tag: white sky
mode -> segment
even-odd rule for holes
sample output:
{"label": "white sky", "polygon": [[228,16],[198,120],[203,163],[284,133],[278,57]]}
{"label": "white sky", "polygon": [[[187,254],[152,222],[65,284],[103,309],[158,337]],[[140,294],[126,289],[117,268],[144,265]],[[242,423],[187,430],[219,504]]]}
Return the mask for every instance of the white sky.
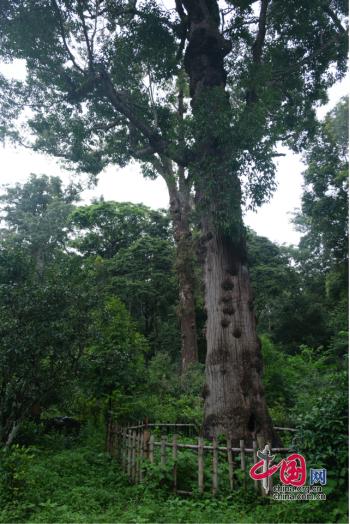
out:
{"label": "white sky", "polygon": [[[300,201],[302,190],[302,172],[304,167],[299,156],[285,150],[287,156],[278,158],[277,181],[278,187],[273,197],[269,203],[264,205],[255,212],[248,212],[245,217],[245,222],[259,234],[265,236],[278,243],[297,244],[300,236],[294,229],[290,221],[293,211],[300,206]],[[98,176],[98,185],[83,192],[83,201],[89,203],[92,198],[103,196],[106,200],[127,201],[135,203],[143,203],[153,208],[168,208],[168,195],[165,183],[160,177],[156,180],[148,180],[143,178],[136,163],[121,169],[115,166],[108,167]],[[39,153],[32,152],[22,147],[14,147],[5,144],[0,150],[0,185],[5,184],[13,185],[17,182],[23,183],[31,173],[60,176],[65,183],[72,179],[72,173],[64,170],[59,161]],[[333,86],[329,91],[329,104],[318,109],[318,115],[321,119],[338,101],[341,97],[348,94],[349,74],[343,81]],[[0,64],[0,73],[22,79],[24,72],[23,64],[17,62],[16,64]]]}

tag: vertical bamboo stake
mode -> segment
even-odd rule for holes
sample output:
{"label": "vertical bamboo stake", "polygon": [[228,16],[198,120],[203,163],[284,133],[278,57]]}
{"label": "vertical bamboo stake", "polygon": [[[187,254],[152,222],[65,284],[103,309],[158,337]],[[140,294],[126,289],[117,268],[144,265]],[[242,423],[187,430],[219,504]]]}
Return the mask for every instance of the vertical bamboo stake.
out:
{"label": "vertical bamboo stake", "polygon": [[126,437],[127,457],[127,473],[129,480],[131,477],[131,431],[127,429],[126,433]]}
{"label": "vertical bamboo stake", "polygon": [[149,445],[150,433],[148,427],[148,420],[149,419],[145,418],[144,423],[143,434],[144,456],[148,458],[149,458]]}
{"label": "vertical bamboo stake", "polygon": [[129,435],[129,440],[130,458],[130,480],[133,481],[133,476],[134,458],[134,448],[133,444],[134,436],[134,430],[130,430]]}
{"label": "vertical bamboo stake", "polygon": [[135,432],[135,476],[134,480],[136,484],[137,483],[139,479],[139,467],[140,463],[139,458],[140,458],[139,454],[140,440],[140,432],[138,427]]}
{"label": "vertical bamboo stake", "polygon": [[136,482],[139,482],[140,478],[141,462],[141,437],[142,433],[141,432],[141,428],[139,428],[137,434],[137,465],[136,478]]}
{"label": "vertical bamboo stake", "polygon": [[151,464],[154,464],[154,434],[150,435],[149,446],[149,459]]}
{"label": "vertical bamboo stake", "polygon": [[144,448],[144,435],[143,430],[140,434],[140,457],[139,476],[139,481],[142,482],[143,480],[143,466]]}
{"label": "vertical bamboo stake", "polygon": [[122,427],[121,430],[121,466],[123,471],[127,470],[126,469],[126,443],[125,432],[125,428]]}
{"label": "vertical bamboo stake", "polygon": [[124,472],[127,473],[128,471],[128,433],[126,428],[125,427],[123,431],[124,439]]}
{"label": "vertical bamboo stake", "polygon": [[[257,462],[257,444],[256,440],[253,440],[253,463],[256,464]],[[259,489],[258,480],[254,480],[254,486],[256,491],[260,490]]]}
{"label": "vertical bamboo stake", "polygon": [[133,430],[129,430],[129,442],[130,460],[130,475],[129,477],[132,483],[133,477]]}
{"label": "vertical bamboo stake", "polygon": [[229,478],[230,488],[232,491],[233,487],[233,466],[232,447],[232,442],[231,438],[228,438],[227,441],[227,452],[228,464]]}
{"label": "vertical bamboo stake", "polygon": [[244,440],[240,440],[240,453],[241,465],[241,469],[243,472],[243,485],[245,489],[246,487],[246,470],[245,451],[245,447]]}
{"label": "vertical bamboo stake", "polygon": [[164,466],[166,465],[166,442],[167,438],[166,435],[163,435],[161,438],[161,465]]}
{"label": "vertical bamboo stake", "polygon": [[132,432],[132,451],[131,455],[132,459],[131,474],[131,479],[133,483],[135,481],[136,473],[135,469],[136,467],[136,432],[134,429]]}
{"label": "vertical bamboo stake", "polygon": [[204,456],[203,458],[204,451],[203,447],[204,443],[204,440],[202,436],[198,438],[198,485],[199,493],[203,495],[204,489]]}
{"label": "vertical bamboo stake", "polygon": [[175,433],[173,436],[173,437],[172,458],[174,462],[173,469],[173,487],[175,494],[177,490],[177,436]]}
{"label": "vertical bamboo stake", "polygon": [[218,490],[218,458],[217,439],[215,435],[213,438],[213,443],[212,450],[213,448],[212,465],[212,491],[213,495],[216,495]]}
{"label": "vertical bamboo stake", "polygon": [[124,443],[123,432],[123,428],[121,425],[120,430],[120,464],[123,471],[124,455]]}

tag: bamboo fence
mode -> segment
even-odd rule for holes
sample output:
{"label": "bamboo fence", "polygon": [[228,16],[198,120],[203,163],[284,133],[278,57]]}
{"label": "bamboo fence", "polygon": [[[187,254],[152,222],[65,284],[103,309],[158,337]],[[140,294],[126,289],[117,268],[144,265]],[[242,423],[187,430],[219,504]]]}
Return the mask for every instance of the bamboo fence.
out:
{"label": "bamboo fence", "polygon": [[[178,489],[178,471],[177,462],[179,454],[182,450],[190,450],[197,455],[197,482],[199,494],[203,494],[205,489],[205,457],[211,456],[211,491],[214,496],[219,492],[219,462],[227,462],[227,479],[220,478],[220,485],[226,482],[233,491],[235,482],[234,470],[238,467],[242,471],[243,484],[246,488],[247,473],[252,465],[258,461],[257,450],[264,448],[265,442],[253,440],[251,448],[245,446],[244,440],[240,440],[240,447],[233,447],[230,439],[226,440],[225,447],[214,437],[211,442],[206,444],[203,437],[199,436],[193,444],[178,442],[178,434],[191,427],[192,429],[196,426],[189,424],[161,424],[141,423],[124,427],[110,419],[107,432],[107,451],[120,462],[122,468],[132,483],[144,482],[144,465],[146,460],[151,464],[159,463],[163,468],[167,465],[170,455],[172,460],[172,483],[173,491],[179,494],[193,495],[191,492]],[[266,496],[262,481],[254,480],[254,486],[256,491]],[[271,448],[272,453],[290,452],[291,448],[281,448]],[[275,430],[295,432],[293,428],[286,428],[276,427]],[[174,434],[170,436],[164,433],[170,429],[174,430]],[[269,487],[272,492],[272,477],[268,477],[270,481]]]}

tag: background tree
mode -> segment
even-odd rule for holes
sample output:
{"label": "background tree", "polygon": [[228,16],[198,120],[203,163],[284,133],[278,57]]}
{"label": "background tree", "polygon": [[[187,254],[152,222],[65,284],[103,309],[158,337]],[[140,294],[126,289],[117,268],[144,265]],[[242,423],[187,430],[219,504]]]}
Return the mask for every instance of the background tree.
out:
{"label": "background tree", "polygon": [[254,231],[249,229],[247,233],[247,241],[248,261],[254,295],[255,308],[258,325],[258,329],[260,333],[273,333],[278,322],[281,309],[281,303],[288,303],[298,290],[299,280],[296,272],[291,265],[291,257],[287,250],[270,241],[268,238],[257,235]]}
{"label": "background tree", "polygon": [[88,206],[82,206],[75,209],[71,217],[72,222],[75,227],[75,246],[86,256],[99,256],[109,260],[121,250],[130,247],[134,241],[146,236],[153,236],[170,241],[170,228],[168,215],[161,211],[155,211],[142,204],[133,204],[125,202],[116,202],[100,200]]}
{"label": "background tree", "polygon": [[[1,337],[0,346],[0,441],[8,445],[13,441],[20,426],[33,415],[34,407],[37,415],[54,406],[69,410],[78,402],[79,391],[84,393],[87,401],[93,398],[105,402],[117,388],[127,392],[140,383],[144,372],[143,363],[148,347],[147,341],[138,331],[125,306],[115,294],[112,274],[107,272],[110,282],[100,285],[101,269],[97,259],[85,259],[71,247],[74,236],[72,216],[76,218],[95,209],[78,208],[75,216],[73,202],[78,199],[77,188],[70,186],[64,190],[59,178],[32,175],[26,183],[7,188],[1,198],[3,227],[0,237],[0,307],[1,311],[0,328]],[[146,209],[141,213],[136,205],[133,214],[128,205],[118,216],[118,206],[114,204],[115,217],[129,219],[129,235],[124,226],[115,232],[113,242],[120,246],[133,246],[137,239],[142,239],[147,222],[151,234],[153,228],[161,235],[167,236],[167,222],[162,214],[150,211],[148,223]],[[74,243],[86,243],[88,250],[110,252],[108,228],[96,236],[97,229],[90,224],[95,233],[94,242],[87,236]],[[164,272],[168,275],[174,262],[172,245],[168,243],[170,261]],[[173,282],[172,300],[176,301],[176,282]],[[104,211],[113,209],[110,203]],[[157,309],[152,315],[160,314]]]}
{"label": "background tree", "polygon": [[110,297],[117,296],[123,301],[141,333],[145,335],[150,345],[150,355],[163,351],[171,354],[174,359],[179,362],[180,350],[180,334],[176,312],[178,288],[175,271],[175,252],[168,217],[163,211],[155,211],[139,204],[108,202],[99,201],[89,206],[77,207],[71,216],[74,227],[74,237],[73,244],[88,261],[91,269],[91,280],[99,291]]}
{"label": "background tree", "polygon": [[295,221],[301,232],[304,233],[300,247],[305,248],[318,255],[323,264],[322,270],[328,270],[337,266],[346,265],[348,260],[348,215],[347,210],[348,188],[348,98],[341,100],[333,111],[329,113],[320,125],[317,133],[309,145],[305,158],[308,167],[304,173],[304,188],[301,213],[297,216]]}
{"label": "background tree", "polygon": [[[220,12],[217,0],[176,1],[174,10],[159,7],[158,2],[128,3],[47,1],[43,4],[33,0],[27,3],[5,2],[0,21],[1,56],[7,60],[25,58],[29,74],[25,85],[2,81],[4,113],[3,130],[15,138],[19,135],[11,123],[25,103],[33,110],[28,124],[35,137],[33,147],[72,161],[86,171],[96,173],[110,161],[124,166],[132,157],[141,160],[146,174],[160,173],[168,184],[173,222],[179,225],[177,241],[191,239],[187,226],[193,186],[201,225],[205,273],[207,324],[207,377],[205,411],[205,430],[210,435],[219,432],[231,433],[234,439],[244,438],[248,441],[254,433],[260,433],[267,441],[272,439],[272,426],[267,411],[261,380],[261,362],[253,312],[241,211],[241,177],[245,192],[258,205],[273,191],[273,160],[275,143],[289,140],[300,148],[314,123],[313,104],[326,98],[326,89],[345,72],[347,41],[342,21],[346,9],[342,2],[334,2],[329,6],[318,0],[307,3],[297,0],[287,4],[278,0],[262,0],[257,10],[252,2],[226,2]],[[193,312],[193,293],[180,294]],[[193,317],[187,316],[192,330]]]}
{"label": "background tree", "polygon": [[68,234],[68,216],[72,209],[71,203],[76,194],[74,189],[63,190],[59,178],[32,176],[27,183],[10,188],[1,196],[2,206],[2,218],[5,224],[0,236],[0,310],[0,399],[1,413],[0,434],[1,442],[10,444],[24,419],[30,416],[33,405],[47,406],[57,401],[62,390],[70,384],[70,377],[74,372],[85,343],[84,328],[87,324],[89,303],[87,289],[84,285],[77,257],[62,250]]}
{"label": "background tree", "polygon": [[[125,395],[132,395],[139,390],[144,382],[144,359],[148,350],[148,345],[146,340],[141,334],[137,332],[136,327],[123,303],[117,297],[106,297],[105,300],[100,300],[97,306],[91,312],[91,322],[87,344],[79,366],[80,370],[78,384],[86,399],[95,399],[108,405],[108,421],[114,408],[113,401],[116,391]],[[118,405],[114,407],[123,413],[123,406]]]}
{"label": "background tree", "polygon": [[334,346],[340,356],[346,353],[348,324],[347,314],[348,308],[348,136],[348,99],[342,99],[321,123],[314,138],[309,144],[306,155],[307,168],[303,175],[305,181],[301,212],[296,216],[295,223],[303,234],[296,257],[300,270],[309,289],[311,284],[317,287],[316,292],[323,297],[325,316],[328,335],[332,334]]}

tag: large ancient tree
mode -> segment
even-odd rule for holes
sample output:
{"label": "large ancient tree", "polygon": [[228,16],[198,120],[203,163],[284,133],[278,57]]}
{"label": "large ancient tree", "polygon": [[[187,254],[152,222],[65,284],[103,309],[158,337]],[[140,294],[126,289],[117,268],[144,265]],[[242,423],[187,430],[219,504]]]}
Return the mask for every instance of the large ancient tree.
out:
{"label": "large ancient tree", "polygon": [[[207,315],[207,348],[204,427],[207,434],[230,433],[234,440],[258,434],[269,440],[273,438],[272,424],[267,411],[261,379],[262,365],[253,309],[253,301],[246,262],[246,251],[241,207],[243,200],[257,206],[269,196],[274,187],[273,174],[277,143],[286,143],[300,149],[306,136],[313,128],[315,103],[326,100],[326,89],[345,72],[347,43],[344,21],[346,6],[342,0],[294,0],[287,2],[280,0],[233,0],[220,4],[215,0],[176,0],[174,4],[153,1],[67,0],[30,0],[26,2],[4,0],[1,16],[0,40],[2,58],[9,60],[19,57],[26,60],[28,75],[25,83],[3,81],[3,132],[16,140],[24,134],[13,124],[24,106],[31,107],[27,123],[32,134],[31,146],[66,159],[81,169],[96,174],[108,163],[124,165],[133,159],[140,161],[147,176],[164,176],[169,190],[171,210],[177,242],[183,336],[195,348],[195,320],[193,314],[193,260],[189,225],[193,195],[201,227],[200,254],[204,264],[205,304]],[[187,361],[196,360],[195,350],[187,349]]]}

